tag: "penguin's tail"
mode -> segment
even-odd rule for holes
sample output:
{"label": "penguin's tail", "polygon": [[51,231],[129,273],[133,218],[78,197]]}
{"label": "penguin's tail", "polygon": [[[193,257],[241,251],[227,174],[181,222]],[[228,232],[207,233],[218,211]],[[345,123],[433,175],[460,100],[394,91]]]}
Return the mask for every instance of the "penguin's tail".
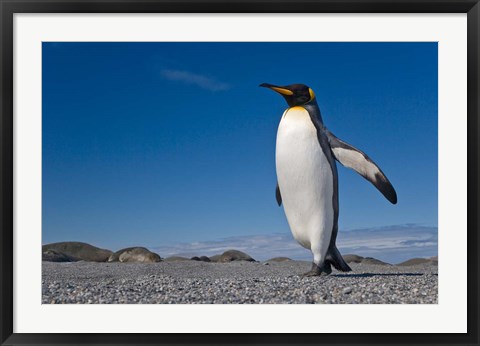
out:
{"label": "penguin's tail", "polygon": [[329,249],[326,257],[326,261],[333,265],[337,270],[344,272],[348,272],[352,270],[342,257],[339,251],[336,247],[335,244],[332,244]]}

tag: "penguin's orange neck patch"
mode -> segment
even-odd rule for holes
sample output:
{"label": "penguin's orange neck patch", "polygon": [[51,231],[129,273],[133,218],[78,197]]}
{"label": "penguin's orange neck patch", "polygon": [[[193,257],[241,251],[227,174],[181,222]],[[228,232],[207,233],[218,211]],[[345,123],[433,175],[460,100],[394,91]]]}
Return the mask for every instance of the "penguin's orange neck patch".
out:
{"label": "penguin's orange neck patch", "polygon": [[296,115],[307,114],[309,114],[308,113],[304,107],[300,106],[295,106],[288,108],[284,113],[283,118],[287,116],[287,114],[293,114],[296,118]]}

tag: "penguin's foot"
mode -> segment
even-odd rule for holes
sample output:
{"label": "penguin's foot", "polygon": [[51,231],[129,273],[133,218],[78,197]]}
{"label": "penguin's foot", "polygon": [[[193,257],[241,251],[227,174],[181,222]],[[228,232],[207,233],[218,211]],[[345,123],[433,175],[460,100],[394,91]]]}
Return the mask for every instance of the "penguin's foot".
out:
{"label": "penguin's foot", "polygon": [[303,274],[302,273],[302,277],[322,276],[326,276],[330,274],[331,274],[332,271],[330,263],[326,262],[324,262],[324,263],[321,267],[314,263],[312,263],[312,267],[310,271]]}

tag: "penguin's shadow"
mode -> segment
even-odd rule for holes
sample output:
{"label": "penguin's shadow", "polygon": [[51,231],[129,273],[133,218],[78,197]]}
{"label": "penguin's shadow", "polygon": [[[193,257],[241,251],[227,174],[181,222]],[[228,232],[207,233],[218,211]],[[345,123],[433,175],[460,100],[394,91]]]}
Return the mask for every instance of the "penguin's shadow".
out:
{"label": "penguin's shadow", "polygon": [[[420,273],[361,273],[359,274],[332,274],[329,276],[340,277],[368,277],[383,276],[388,277],[395,276],[393,277],[400,276],[422,276],[426,274]],[[435,276],[438,276],[438,274],[431,273]]]}

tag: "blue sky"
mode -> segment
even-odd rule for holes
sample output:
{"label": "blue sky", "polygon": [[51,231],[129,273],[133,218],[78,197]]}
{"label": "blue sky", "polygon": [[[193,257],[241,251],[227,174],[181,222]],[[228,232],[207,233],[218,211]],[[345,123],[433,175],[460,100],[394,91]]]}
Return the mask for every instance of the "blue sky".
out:
{"label": "blue sky", "polygon": [[[374,252],[375,247],[353,247],[352,239],[373,244],[380,239],[390,239],[391,250],[376,254],[385,260],[395,261],[410,257],[436,255],[437,198],[437,43],[43,43],[43,191],[43,243],[77,240],[113,250],[134,245],[157,249],[160,255],[198,251],[209,252],[209,243],[240,248],[267,238],[267,245],[280,236],[284,244],[292,244],[292,238],[282,209],[276,205],[274,192],[276,182],[274,157],[276,129],[287,103],[277,94],[257,86],[264,82],[282,85],[304,82],[315,91],[325,124],[338,137],[364,151],[381,167],[398,192],[398,205],[392,205],[364,179],[339,164],[340,196],[340,225],[339,247],[343,253],[354,250],[361,255]],[[309,251],[271,245],[256,254],[284,252],[286,256],[309,259]],[[393,246],[403,233],[407,245],[400,248]],[[425,240],[425,228],[432,237]],[[203,244],[200,250],[194,244]]]}

